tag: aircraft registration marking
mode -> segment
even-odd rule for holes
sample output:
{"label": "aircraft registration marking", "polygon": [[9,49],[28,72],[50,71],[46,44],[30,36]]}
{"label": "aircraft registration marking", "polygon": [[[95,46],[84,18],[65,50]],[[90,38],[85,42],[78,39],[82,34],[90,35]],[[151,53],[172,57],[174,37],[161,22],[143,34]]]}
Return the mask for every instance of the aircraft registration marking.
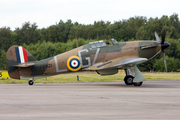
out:
{"label": "aircraft registration marking", "polygon": [[[82,56],[81,54],[84,52],[89,52],[89,50],[87,49],[82,49],[84,50],[79,50],[78,52],[79,60],[80,58],[81,68],[83,68],[91,66],[91,61],[90,57],[85,57],[86,61],[87,59],[88,64],[87,65],[83,65]],[[95,63],[99,53],[100,49],[101,48],[97,48],[94,59],[93,60],[93,64],[92,62],[93,66],[95,64],[97,63]]]}
{"label": "aircraft registration marking", "polygon": [[52,64],[49,64],[40,66],[38,67],[41,69],[51,68],[52,66]]}
{"label": "aircraft registration marking", "polygon": [[54,56],[55,63],[56,67],[56,71],[57,73],[60,72],[66,72],[68,70],[66,69],[59,70],[58,64],[56,56]]}
{"label": "aircraft registration marking", "polygon": [[80,55],[84,52],[89,52],[89,50],[85,49],[81,50],[80,51],[79,49],[78,54],[80,60],[81,68],[83,68],[91,66],[90,57],[85,57],[85,58],[88,62],[88,64],[87,65],[83,65],[82,56]]}

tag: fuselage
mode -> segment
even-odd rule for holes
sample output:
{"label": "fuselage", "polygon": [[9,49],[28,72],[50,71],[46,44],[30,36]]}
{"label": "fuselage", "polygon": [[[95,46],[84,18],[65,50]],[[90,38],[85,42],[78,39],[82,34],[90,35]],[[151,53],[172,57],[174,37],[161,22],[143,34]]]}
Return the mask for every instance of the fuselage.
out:
{"label": "fuselage", "polygon": [[96,65],[100,65],[104,63],[108,63],[108,61],[115,62],[113,61],[129,58],[145,58],[150,59],[155,56],[155,55],[161,51],[161,45],[159,42],[155,41],[135,41],[131,42],[124,42],[112,45],[99,45],[99,43],[89,44],[84,45],[75,49],[69,51],[55,56],[53,57],[38,61],[34,61],[35,65],[31,67],[25,68],[21,68],[20,71],[20,78],[23,79],[38,78],[59,74],[63,74],[71,72],[76,72],[84,70],[88,70],[88,68]]}

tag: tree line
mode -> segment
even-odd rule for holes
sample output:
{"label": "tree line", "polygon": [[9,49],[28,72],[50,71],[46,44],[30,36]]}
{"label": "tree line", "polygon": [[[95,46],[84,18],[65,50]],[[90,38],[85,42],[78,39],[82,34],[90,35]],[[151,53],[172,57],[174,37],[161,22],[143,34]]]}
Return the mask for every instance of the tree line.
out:
{"label": "tree line", "polygon": [[[1,64],[0,65],[0,69],[6,69],[6,65],[4,64],[6,60],[6,53],[9,47],[13,45],[20,45],[24,47],[38,60],[53,56],[67,51],[76,47],[76,39],[78,40],[79,46],[87,43],[91,41],[103,40],[107,40],[113,38],[120,42],[132,41],[137,40],[155,40],[154,34],[155,30],[161,37],[163,31],[166,30],[166,41],[172,45],[167,49],[165,50],[167,63],[168,71],[179,71],[180,67],[179,63],[180,61],[180,50],[178,46],[180,45],[180,23],[179,19],[178,14],[174,14],[168,17],[164,15],[160,18],[151,18],[147,19],[146,17],[140,16],[131,17],[131,18],[123,20],[115,21],[112,23],[108,21],[95,21],[94,24],[85,25],[77,22],[73,23],[70,19],[65,22],[61,20],[57,23],[46,28],[39,29],[36,23],[25,22],[19,29],[19,27],[12,31],[9,27],[4,27],[0,28],[0,60]],[[139,66],[140,70],[145,71],[151,71],[149,70],[158,71],[164,71],[164,65],[161,53],[156,58],[144,63]]]}

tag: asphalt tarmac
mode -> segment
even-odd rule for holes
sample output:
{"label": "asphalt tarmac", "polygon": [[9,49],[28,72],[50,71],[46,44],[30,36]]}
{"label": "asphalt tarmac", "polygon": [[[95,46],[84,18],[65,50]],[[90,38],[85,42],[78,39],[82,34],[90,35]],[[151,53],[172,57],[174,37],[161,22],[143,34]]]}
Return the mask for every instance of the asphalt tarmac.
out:
{"label": "asphalt tarmac", "polygon": [[81,83],[72,83],[50,84],[34,84],[32,87],[27,84],[0,84],[0,120],[55,120],[53,119],[62,120],[87,120],[91,119],[96,120],[131,119],[160,119],[164,120],[168,119],[171,120],[175,119],[180,120],[180,81],[173,80],[169,81],[165,81],[145,81],[141,87],[126,86],[123,81],[117,82],[103,82]]}

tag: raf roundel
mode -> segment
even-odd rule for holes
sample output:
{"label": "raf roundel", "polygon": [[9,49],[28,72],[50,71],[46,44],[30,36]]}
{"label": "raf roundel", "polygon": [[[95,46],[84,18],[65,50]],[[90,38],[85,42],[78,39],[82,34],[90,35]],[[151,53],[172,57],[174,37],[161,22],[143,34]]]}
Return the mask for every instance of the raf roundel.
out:
{"label": "raf roundel", "polygon": [[73,71],[77,71],[81,69],[80,60],[79,62],[79,57],[77,56],[74,56],[70,57],[67,61],[67,66],[69,70]]}

